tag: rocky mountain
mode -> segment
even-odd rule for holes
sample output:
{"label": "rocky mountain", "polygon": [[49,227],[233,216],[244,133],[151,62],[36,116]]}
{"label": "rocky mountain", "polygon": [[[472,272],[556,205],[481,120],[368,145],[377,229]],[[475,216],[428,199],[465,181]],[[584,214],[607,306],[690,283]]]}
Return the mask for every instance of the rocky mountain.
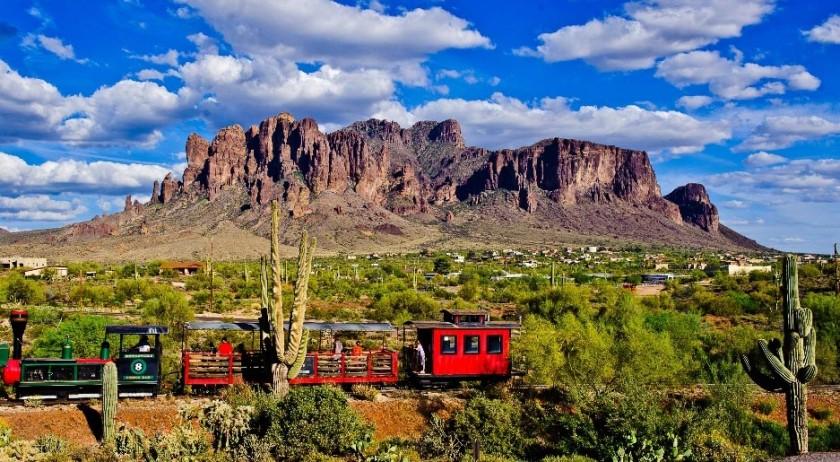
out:
{"label": "rocky mountain", "polygon": [[758,244],[719,224],[718,212],[701,184],[687,184],[663,197],[646,152],[563,138],[547,139],[519,149],[490,150],[466,146],[458,121],[419,122],[405,129],[394,122],[373,119],[357,122],[331,133],[323,133],[314,120],[281,113],[246,129],[237,124],[221,129],[211,141],[193,133],[186,140],[187,166],[180,179],[170,174],[153,185],[151,199],[146,205],[127,197],[124,212],[71,226],[48,235],[53,242],[78,242],[91,238],[141,236],[158,239],[175,234],[218,235],[221,227],[265,237],[269,202],[279,198],[289,219],[284,223],[290,244],[304,226],[321,238],[321,248],[336,251],[357,251],[479,244],[555,245],[567,242],[639,243],[721,248],[761,248]]}

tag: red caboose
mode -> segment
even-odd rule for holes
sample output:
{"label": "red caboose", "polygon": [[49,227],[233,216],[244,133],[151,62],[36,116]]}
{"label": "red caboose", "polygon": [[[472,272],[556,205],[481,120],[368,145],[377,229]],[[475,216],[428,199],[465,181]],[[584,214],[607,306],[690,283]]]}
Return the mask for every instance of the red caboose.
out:
{"label": "red caboose", "polygon": [[510,352],[511,331],[520,327],[519,323],[504,321],[490,321],[488,312],[481,311],[443,310],[443,321],[408,321],[405,326],[415,328],[417,338],[425,355],[425,363],[420,365],[419,352],[414,346],[409,347],[410,368],[407,372],[416,380],[427,383],[466,380],[476,380],[491,381],[509,379],[513,373]]}

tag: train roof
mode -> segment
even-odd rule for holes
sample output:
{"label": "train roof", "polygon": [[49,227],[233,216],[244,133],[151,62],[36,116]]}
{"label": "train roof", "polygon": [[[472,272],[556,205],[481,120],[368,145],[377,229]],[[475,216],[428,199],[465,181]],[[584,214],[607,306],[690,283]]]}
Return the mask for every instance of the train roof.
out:
{"label": "train roof", "polygon": [[514,329],[522,327],[519,323],[507,321],[491,321],[480,323],[457,323],[459,324],[441,321],[407,321],[404,325],[413,326],[418,329],[433,329],[437,328],[448,329]]}
{"label": "train roof", "polygon": [[[336,322],[304,321],[304,328],[311,331],[358,332],[386,332],[393,331],[394,327],[391,323],[385,322],[381,323],[375,322]],[[196,321],[185,323],[186,330],[227,330],[250,331],[260,331],[259,322],[251,321],[232,322],[212,321]],[[286,322],[286,329],[288,329],[288,322]]]}
{"label": "train roof", "polygon": [[134,326],[126,325],[112,325],[110,326],[106,326],[105,330],[106,334],[142,335],[151,335],[168,334],[168,327],[157,325]]}

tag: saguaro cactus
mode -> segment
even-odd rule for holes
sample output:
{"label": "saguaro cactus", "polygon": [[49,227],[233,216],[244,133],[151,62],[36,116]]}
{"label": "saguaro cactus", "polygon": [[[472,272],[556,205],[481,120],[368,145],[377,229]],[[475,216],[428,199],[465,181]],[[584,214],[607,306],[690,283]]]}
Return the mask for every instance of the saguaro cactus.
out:
{"label": "saguaro cactus", "polygon": [[[293,305],[290,312],[288,338],[284,332],[285,316],[283,310],[279,231],[280,225],[279,209],[276,201],[272,201],[272,212],[270,272],[264,259],[262,260],[261,271],[262,301],[269,314],[272,327],[272,342],[274,349],[274,360],[271,367],[272,373],[272,389],[277,395],[285,396],[289,390],[288,380],[297,377],[305,359],[308,336],[308,332],[303,329],[308,299],[308,283],[312,268],[312,262],[316,239],[309,239],[305,230],[300,240],[298,262],[298,276],[295,284]],[[269,278],[271,282],[271,296],[268,292]]]}
{"label": "saguaro cactus", "polygon": [[107,444],[113,443],[116,433],[116,418],[118,397],[117,382],[117,368],[115,362],[109,361],[104,364],[102,372],[102,389],[101,393],[102,401],[102,432],[103,442]]}
{"label": "saguaro cactus", "polygon": [[748,356],[742,356],[742,362],[745,369],[755,383],[770,392],[785,394],[787,411],[788,430],[792,454],[804,454],[808,452],[807,403],[806,384],[813,380],[817,372],[815,360],[816,337],[811,310],[800,306],[796,260],[794,256],[786,255],[782,262],[782,290],[783,340],[774,339],[769,342],[763,339],[759,340],[756,352],[763,360],[771,373],[767,374],[751,365]]}

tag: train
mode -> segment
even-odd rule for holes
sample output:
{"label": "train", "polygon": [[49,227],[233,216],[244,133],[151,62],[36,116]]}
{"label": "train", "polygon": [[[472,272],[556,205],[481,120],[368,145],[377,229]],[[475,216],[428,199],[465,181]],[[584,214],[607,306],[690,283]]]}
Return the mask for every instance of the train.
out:
{"label": "train", "polygon": [[[440,321],[408,321],[399,328],[387,322],[338,322],[304,321],[312,339],[316,333],[319,347],[307,352],[299,374],[289,382],[295,386],[329,384],[340,386],[359,384],[421,388],[456,385],[464,381],[499,382],[521,374],[512,367],[510,346],[512,334],[520,328],[519,322],[491,321],[488,312],[477,310],[443,310]],[[167,326],[149,325],[107,325],[97,358],[73,358],[71,341],[63,346],[60,358],[22,358],[22,347],[28,316],[26,310],[11,310],[12,346],[0,343],[0,369],[4,383],[13,388],[16,399],[64,400],[100,398],[102,366],[109,361],[117,363],[119,398],[153,397],[160,393],[164,371],[162,366],[163,348],[161,336],[169,334]],[[193,321],[184,324],[178,371],[178,393],[215,392],[235,384],[269,384],[273,354],[270,342],[271,325],[265,309],[259,319],[251,321]],[[189,346],[190,334],[197,331],[215,331],[224,335],[252,334],[253,341],[249,349],[242,342],[230,352]],[[383,335],[382,345],[375,348],[322,349],[322,340],[373,335]],[[388,347],[384,338],[401,337],[403,347],[398,351]],[[112,349],[111,340],[116,340],[116,348]]]}

